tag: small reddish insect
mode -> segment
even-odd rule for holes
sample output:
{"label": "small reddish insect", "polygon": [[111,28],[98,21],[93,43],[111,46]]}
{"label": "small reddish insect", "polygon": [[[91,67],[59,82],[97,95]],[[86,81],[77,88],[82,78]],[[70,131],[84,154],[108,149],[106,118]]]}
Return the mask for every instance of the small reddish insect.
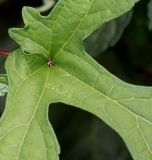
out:
{"label": "small reddish insect", "polygon": [[50,59],[49,59],[47,64],[48,64],[49,67],[54,66],[55,66],[52,60]]}
{"label": "small reddish insect", "polygon": [[10,55],[10,52],[6,50],[0,50],[0,54],[1,56],[5,56],[6,57]]}

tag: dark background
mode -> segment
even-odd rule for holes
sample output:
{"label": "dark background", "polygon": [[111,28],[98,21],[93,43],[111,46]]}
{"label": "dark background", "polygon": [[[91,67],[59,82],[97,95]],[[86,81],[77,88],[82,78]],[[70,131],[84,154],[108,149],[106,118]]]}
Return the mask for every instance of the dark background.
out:
{"label": "dark background", "polygon": [[[148,0],[142,0],[133,8],[135,9],[119,18],[106,24],[86,40],[86,50],[102,65],[119,78],[130,83],[149,86],[152,85],[152,33],[148,27],[149,21],[147,14],[148,10],[147,8]],[[88,113],[67,105],[61,104],[54,104],[50,106],[49,117],[57,135],[62,151],[60,157],[61,160],[111,160],[132,160],[132,159],[123,141],[118,134],[103,122],[94,116]],[[21,15],[21,10],[24,5],[33,6],[38,6],[42,5],[42,0],[24,0],[20,1],[16,0],[4,0],[0,2],[0,49],[4,49],[12,51],[18,47],[16,43],[8,37],[8,28],[14,27],[19,27],[23,26]],[[5,73],[4,64],[5,58],[0,57],[0,73]],[[0,111],[3,112],[6,97],[0,97]]]}

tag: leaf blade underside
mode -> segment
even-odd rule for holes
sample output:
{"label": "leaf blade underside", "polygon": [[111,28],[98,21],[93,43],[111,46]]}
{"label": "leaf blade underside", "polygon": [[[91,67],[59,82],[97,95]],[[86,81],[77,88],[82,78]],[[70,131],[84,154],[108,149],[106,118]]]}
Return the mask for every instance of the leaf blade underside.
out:
{"label": "leaf blade underside", "polygon": [[[50,15],[46,17],[40,16],[38,12],[31,8],[24,8],[23,13],[24,21],[26,25],[24,29],[14,29],[10,30],[10,34],[21,46],[21,50],[16,51],[8,59],[6,65],[10,88],[6,108],[0,124],[0,137],[4,137],[5,143],[0,140],[0,146],[1,150],[0,157],[6,160],[13,156],[17,160],[23,159],[36,160],[42,159],[50,160],[58,158],[59,151],[59,147],[53,130],[48,123],[47,112],[49,103],[61,102],[72,105],[92,113],[102,119],[119,133],[126,143],[135,160],[143,160],[152,159],[152,139],[149,137],[152,132],[152,120],[151,116],[152,110],[152,88],[148,87],[136,86],[128,84],[120,80],[111,74],[105,69],[94,61],[84,50],[82,44],[82,40],[105,22],[111,19],[119,16],[130,9],[136,1],[119,1],[115,2],[111,0],[107,1],[97,1],[89,0],[85,1],[75,0],[61,0]],[[49,58],[53,58],[54,66],[48,67],[47,64]],[[98,19],[90,18],[96,10],[95,14],[100,10]],[[32,137],[34,140],[32,149],[26,149],[30,147]],[[10,128],[18,127],[15,133]],[[16,134],[20,137],[14,140]],[[39,156],[39,152],[44,153]],[[71,19],[70,15],[74,15]],[[9,151],[6,154],[5,150]]]}

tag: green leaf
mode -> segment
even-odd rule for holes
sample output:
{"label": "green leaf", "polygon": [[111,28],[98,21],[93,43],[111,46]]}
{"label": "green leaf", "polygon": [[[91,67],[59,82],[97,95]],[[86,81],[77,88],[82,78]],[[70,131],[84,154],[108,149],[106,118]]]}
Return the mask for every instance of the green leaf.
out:
{"label": "green leaf", "polygon": [[[39,58],[35,58],[30,55],[26,56],[23,52],[19,51],[15,51],[17,52],[8,57],[6,66],[8,75],[9,81],[9,90],[7,103],[5,111],[1,119],[1,123],[0,140],[1,144],[0,147],[0,159],[8,160],[11,159],[17,159],[15,160],[24,159],[34,160],[43,159],[54,159],[56,160],[59,153],[59,147],[57,142],[56,137],[52,128],[48,122],[47,111],[48,111],[47,107],[48,103],[43,96],[45,91],[46,85],[43,84],[46,80],[46,72],[42,69],[46,69],[46,66],[44,66],[44,61],[42,61],[37,65],[42,66],[38,70],[33,69],[29,70],[31,65],[36,62],[39,62]],[[54,97],[50,93],[49,98],[50,101],[55,102]],[[26,58],[29,56],[31,61],[28,61]],[[40,74],[42,70],[44,71],[41,76]],[[48,99],[46,96],[46,100]]]}
{"label": "green leaf", "polygon": [[83,50],[82,40],[84,39],[104,23],[121,15],[129,10],[138,0],[134,0],[126,1],[118,0],[116,3],[112,0],[105,1],[101,1],[85,0],[84,2],[79,0],[71,0],[73,1],[65,0],[60,0],[54,8],[50,15],[48,17],[44,17],[39,15],[38,11],[30,8],[23,9],[23,18],[26,26],[25,29],[14,29],[10,30],[10,34],[12,38],[16,40],[21,46],[23,50],[33,54],[38,54],[43,53],[45,57],[50,56],[53,58],[59,52],[64,49],[73,52],[79,52],[80,46]]}
{"label": "green leaf", "polygon": [[[133,156],[134,160],[148,160],[152,159],[152,141],[151,137],[152,129],[152,120],[151,116],[152,112],[152,87],[137,86],[125,83],[114,76],[96,62],[84,51],[83,40],[105,22],[117,17],[131,9],[134,4],[137,0],[119,0],[115,1],[111,0],[95,0],[60,0],[49,16],[45,17],[39,15],[37,10],[30,8],[23,8],[23,16],[26,27],[22,29],[10,29],[10,36],[20,44],[21,48],[8,57],[6,64],[7,75],[9,82],[9,91],[6,108],[0,123],[0,159],[9,160],[54,160],[58,159],[59,147],[53,130],[48,121],[47,113],[49,104],[59,102],[71,105],[87,111],[95,115],[104,121],[118,132],[124,140]],[[48,63],[52,60],[54,65],[48,66]]]}

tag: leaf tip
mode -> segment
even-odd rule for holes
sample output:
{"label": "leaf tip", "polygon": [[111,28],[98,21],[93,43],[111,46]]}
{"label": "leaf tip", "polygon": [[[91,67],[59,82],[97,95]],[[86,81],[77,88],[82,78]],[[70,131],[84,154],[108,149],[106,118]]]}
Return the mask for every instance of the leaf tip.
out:
{"label": "leaf tip", "polygon": [[22,15],[26,15],[26,14],[31,12],[34,8],[28,6],[24,6],[22,9]]}
{"label": "leaf tip", "polygon": [[10,36],[13,40],[15,36],[16,38],[16,34],[17,28],[10,28],[8,31],[9,36]]}
{"label": "leaf tip", "polygon": [[38,10],[36,10],[36,9],[32,7],[24,6],[22,10],[22,15],[25,25],[28,25],[34,21],[35,21],[35,18],[33,17],[37,17],[39,14]]}

